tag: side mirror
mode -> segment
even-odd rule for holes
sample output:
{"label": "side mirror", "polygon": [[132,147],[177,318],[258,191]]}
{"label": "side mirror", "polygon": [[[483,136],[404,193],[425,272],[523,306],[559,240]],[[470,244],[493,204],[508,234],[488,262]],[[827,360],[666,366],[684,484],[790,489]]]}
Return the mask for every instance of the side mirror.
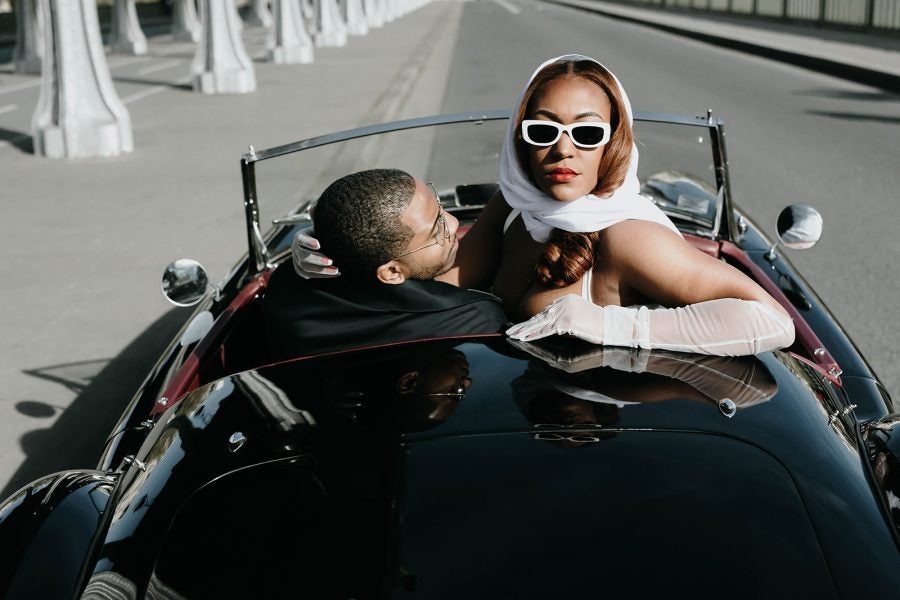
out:
{"label": "side mirror", "polygon": [[900,414],[892,414],[880,419],[866,423],[863,427],[863,433],[875,477],[889,507],[895,528],[900,533]]}
{"label": "side mirror", "polygon": [[822,234],[823,222],[821,214],[813,207],[807,204],[793,204],[783,209],[779,215],[776,224],[777,235],[779,240],[769,251],[766,255],[767,259],[772,260],[777,257],[776,249],[780,245],[795,250],[803,250],[811,248],[818,242]]}
{"label": "side mirror", "polygon": [[202,265],[196,261],[189,259],[179,259],[169,264],[166,268],[162,277],[161,288],[164,295],[172,304],[182,307],[188,307],[198,304],[206,294],[209,284],[209,280],[206,272]]}

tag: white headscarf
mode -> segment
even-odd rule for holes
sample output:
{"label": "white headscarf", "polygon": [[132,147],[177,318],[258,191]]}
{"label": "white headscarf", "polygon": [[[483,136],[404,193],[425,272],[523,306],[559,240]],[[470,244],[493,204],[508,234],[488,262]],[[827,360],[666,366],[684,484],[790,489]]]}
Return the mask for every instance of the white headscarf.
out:
{"label": "white headscarf", "polygon": [[[546,242],[554,227],[571,232],[590,232],[599,231],[622,221],[632,219],[651,221],[664,225],[677,233],[677,229],[668,217],[646,197],[640,194],[640,184],[637,177],[638,150],[633,144],[628,171],[623,182],[609,197],[605,198],[589,194],[568,202],[561,202],[550,197],[535,186],[523,171],[517,159],[515,143],[517,134],[516,115],[531,81],[547,66],[559,61],[575,61],[588,60],[604,66],[594,59],[579,54],[567,54],[544,62],[533,74],[524,87],[516,103],[516,111],[510,120],[501,156],[500,185],[506,202],[515,210],[520,210],[526,228],[536,242]],[[633,120],[630,100],[615,75],[610,72],[620,92],[630,126]]]}

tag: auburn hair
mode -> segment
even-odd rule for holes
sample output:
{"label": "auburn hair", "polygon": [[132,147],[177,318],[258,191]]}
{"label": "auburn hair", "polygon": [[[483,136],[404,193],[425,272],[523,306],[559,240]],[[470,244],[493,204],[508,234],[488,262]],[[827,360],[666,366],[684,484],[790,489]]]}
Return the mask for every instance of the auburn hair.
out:
{"label": "auburn hair", "polygon": [[[628,171],[633,145],[633,133],[626,106],[615,77],[600,64],[590,60],[569,60],[552,63],[538,73],[527,87],[515,116],[517,121],[515,145],[518,160],[523,172],[527,174],[533,185],[537,186],[530,169],[527,146],[521,135],[521,123],[533,109],[532,102],[542,88],[552,81],[563,78],[580,78],[595,84],[606,94],[611,106],[610,123],[612,131],[610,140],[606,145],[598,169],[597,185],[590,193],[602,198],[608,197],[623,184]],[[593,268],[595,257],[594,245],[600,235],[596,232],[585,233],[565,231],[554,229],[545,245],[536,267],[539,280],[545,287],[562,287],[576,282],[583,277],[584,273]]]}

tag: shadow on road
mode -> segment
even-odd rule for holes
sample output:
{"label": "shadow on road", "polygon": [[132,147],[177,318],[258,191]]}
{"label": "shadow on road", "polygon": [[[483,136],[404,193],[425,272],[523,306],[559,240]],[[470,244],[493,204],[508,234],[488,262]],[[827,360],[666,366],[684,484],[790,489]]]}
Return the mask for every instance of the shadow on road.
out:
{"label": "shadow on road", "polygon": [[[0,495],[0,499],[5,499],[22,486],[41,476],[62,470],[77,468],[94,468],[108,436],[123,411],[157,359],[180,329],[192,311],[173,309],[161,317],[136,338],[117,356],[96,372],[102,361],[78,362],[26,371],[28,375],[50,380],[80,392],[67,409],[62,412],[51,428],[29,431],[22,436],[20,443],[26,457]],[[51,417],[59,408],[35,401],[21,401],[15,406],[21,413],[37,418]]]}
{"label": "shadow on road", "polygon": [[30,133],[26,133],[0,128],[0,141],[6,142],[10,145],[18,149],[24,153],[30,154],[34,153],[32,137]]}

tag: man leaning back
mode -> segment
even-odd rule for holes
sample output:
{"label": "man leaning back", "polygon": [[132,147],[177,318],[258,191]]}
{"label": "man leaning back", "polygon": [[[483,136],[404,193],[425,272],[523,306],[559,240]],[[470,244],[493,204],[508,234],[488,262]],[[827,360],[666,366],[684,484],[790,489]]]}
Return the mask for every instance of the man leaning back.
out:
{"label": "man leaning back", "polygon": [[458,247],[456,218],[444,211],[431,186],[398,169],[375,169],[350,174],[330,184],[317,201],[314,214],[314,230],[324,252],[341,266],[341,277],[326,279],[306,279],[295,273],[291,260],[279,266],[271,276],[263,305],[272,345],[278,359],[429,337],[494,333],[504,329],[508,321],[497,298],[487,293],[460,288],[432,279],[452,268]]}

